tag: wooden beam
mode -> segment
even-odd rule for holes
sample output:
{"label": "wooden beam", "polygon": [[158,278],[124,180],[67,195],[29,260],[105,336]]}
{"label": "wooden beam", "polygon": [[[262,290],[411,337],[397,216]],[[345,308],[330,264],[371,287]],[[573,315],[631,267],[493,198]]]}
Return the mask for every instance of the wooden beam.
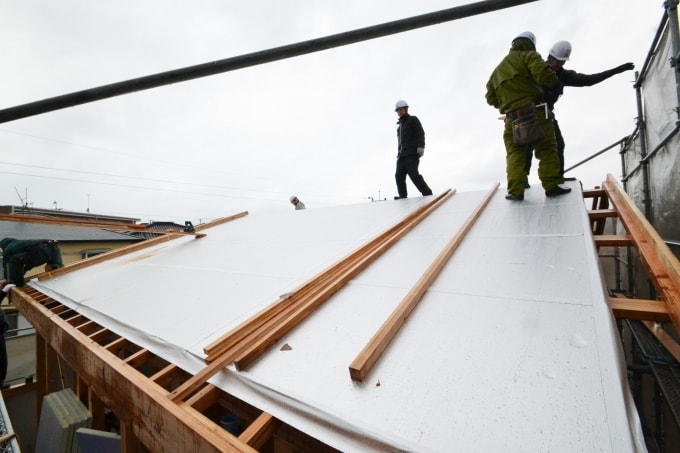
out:
{"label": "wooden beam", "polygon": [[271,437],[275,431],[279,423],[273,416],[265,412],[263,412],[259,417],[245,429],[238,438],[255,449],[259,451]]}
{"label": "wooden beam", "polygon": [[212,384],[207,384],[186,400],[186,404],[192,407],[199,412],[206,410],[218,400],[220,390]]}
{"label": "wooden beam", "polygon": [[230,216],[221,218],[213,220],[204,224],[198,225],[195,228],[196,231],[201,231],[222,224],[244,217],[248,215],[248,211],[244,211]]}
{"label": "wooden beam", "polygon": [[142,364],[147,362],[153,355],[146,349],[140,349],[140,350],[131,355],[123,360],[126,363],[134,368],[139,368]]}
{"label": "wooden beam", "polygon": [[619,213],[619,217],[625,228],[632,237],[638,251],[647,270],[650,279],[654,285],[661,299],[665,301],[671,319],[676,329],[680,332],[680,263],[653,227],[639,210],[628,196],[620,187],[611,173],[603,185],[608,194],[609,198]]}
{"label": "wooden beam", "polygon": [[630,246],[634,245],[633,241],[631,236],[627,234],[621,235],[600,235],[594,236],[594,242],[597,247],[617,247]]}
{"label": "wooden beam", "polygon": [[427,290],[438,276],[453,254],[495,194],[500,184],[496,183],[458,231],[406,296],[364,348],[349,366],[349,372],[352,380],[363,381],[394,338],[410,314],[421,300]]}
{"label": "wooden beam", "polygon": [[107,407],[111,408],[149,451],[192,451],[211,452],[234,451],[255,453],[254,449],[222,429],[213,421],[197,412],[169,401],[167,392],[137,371],[124,363],[105,348],[96,344],[65,321],[31,299],[30,295],[20,289],[14,293],[12,301],[36,331],[93,390]]}
{"label": "wooden beam", "polygon": [[169,364],[148,378],[162,387],[164,387],[168,383],[172,381],[177,375],[184,372],[184,371],[180,369],[174,364]]}
{"label": "wooden beam", "polygon": [[613,297],[609,299],[609,303],[614,315],[618,319],[625,319],[640,320],[660,322],[669,322],[670,318],[665,303],[662,301],[656,300],[636,299]]}
{"label": "wooden beam", "polygon": [[603,219],[610,218],[618,217],[618,213],[616,209],[599,209],[595,210],[588,211],[588,215],[591,220]]}
{"label": "wooden beam", "polygon": [[594,189],[590,189],[584,190],[582,191],[584,199],[585,198],[594,198],[606,196],[606,192],[604,189],[600,188],[596,188]]}

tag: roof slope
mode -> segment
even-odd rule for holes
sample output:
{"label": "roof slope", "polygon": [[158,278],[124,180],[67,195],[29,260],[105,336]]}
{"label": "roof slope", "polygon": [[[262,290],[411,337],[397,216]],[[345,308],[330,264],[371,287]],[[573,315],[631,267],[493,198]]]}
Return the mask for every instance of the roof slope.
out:
{"label": "roof slope", "polygon": [[[636,451],[645,449],[627,384],[618,338],[602,282],[579,183],[570,183],[575,192],[556,199],[547,199],[538,185],[527,191],[524,203],[507,202],[499,190],[364,382],[351,381],[348,366],[483,199],[486,192],[459,193],[452,197],[243,372],[231,366],[210,380],[217,386],[342,451],[450,451],[453,444],[461,451]],[[30,285],[194,374],[205,368],[203,347],[395,224],[426,201],[428,197],[331,208],[249,216],[205,230],[205,238],[184,237]]]}

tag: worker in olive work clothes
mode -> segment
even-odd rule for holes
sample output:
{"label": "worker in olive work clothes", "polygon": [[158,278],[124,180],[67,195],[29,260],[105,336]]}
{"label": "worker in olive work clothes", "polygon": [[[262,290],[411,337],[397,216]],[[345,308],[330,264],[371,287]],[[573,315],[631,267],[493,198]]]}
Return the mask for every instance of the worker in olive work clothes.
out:
{"label": "worker in olive work clothes", "polygon": [[535,116],[543,132],[543,138],[534,144],[535,154],[539,162],[538,174],[547,197],[553,197],[569,193],[572,189],[559,186],[564,180],[560,173],[560,164],[557,152],[557,146],[552,118],[544,102],[541,86],[554,87],[559,83],[557,76],[536,50],[536,38],[532,32],[523,32],[513,39],[509,53],[493,71],[486,85],[486,101],[505,115],[505,124],[503,137],[506,150],[507,194],[505,198],[512,201],[523,201],[524,197],[526,175],[524,171],[527,145],[516,144],[513,135],[512,124],[514,120],[530,112],[535,112]]}
{"label": "worker in olive work clothes", "polygon": [[399,118],[397,124],[398,149],[397,162],[395,176],[398,194],[394,199],[398,199],[407,198],[406,176],[408,175],[413,183],[423,196],[433,195],[431,190],[418,170],[420,159],[424,154],[425,142],[425,135],[424,130],[420,121],[416,116],[413,116],[408,113],[409,106],[405,100],[398,100],[395,106],[395,111]]}

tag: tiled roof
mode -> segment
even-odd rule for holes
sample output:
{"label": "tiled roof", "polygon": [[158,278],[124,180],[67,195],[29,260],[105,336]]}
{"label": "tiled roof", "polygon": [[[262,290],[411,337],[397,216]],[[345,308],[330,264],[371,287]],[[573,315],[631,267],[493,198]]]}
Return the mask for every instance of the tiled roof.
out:
{"label": "tiled roof", "polygon": [[24,222],[0,221],[0,238],[9,237],[20,239],[51,239],[63,242],[84,241],[138,241],[143,239],[131,234],[102,229],[86,227],[44,224]]}

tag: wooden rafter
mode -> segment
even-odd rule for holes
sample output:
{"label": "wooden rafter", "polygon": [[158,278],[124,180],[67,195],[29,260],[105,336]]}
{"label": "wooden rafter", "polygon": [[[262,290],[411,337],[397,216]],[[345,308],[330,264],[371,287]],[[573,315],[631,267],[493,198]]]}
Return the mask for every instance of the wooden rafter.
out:
{"label": "wooden rafter", "polygon": [[[92,336],[82,332],[81,327],[89,331],[93,323],[87,320],[76,327],[70,321],[74,320],[62,306],[31,287],[13,288],[11,296],[12,302],[35,328],[39,338],[38,345],[49,343],[49,351],[59,352],[55,364],[61,368],[61,361],[65,362],[78,375],[78,382],[86,382],[90,391],[97,395],[95,402],[110,408],[118,414],[125,414],[121,425],[127,441],[122,442],[130,448],[140,440],[150,451],[166,451],[170,444],[175,451],[215,451],[254,452],[269,439],[278,422],[268,414],[264,413],[249,426],[239,439],[230,434],[200,412],[215,404],[222,391],[208,384],[206,391],[199,392],[188,401],[177,404],[170,401],[167,391],[161,385],[182,375],[188,376],[174,365],[168,364],[149,377],[140,374],[135,367],[151,361],[153,355],[145,349],[137,347],[121,336],[104,345],[94,342]],[[45,361],[39,354],[38,373],[42,376]],[[125,359],[118,356],[125,349],[133,350]],[[48,394],[52,390],[46,386],[40,395]],[[95,332],[103,330],[95,325]],[[42,354],[47,357],[54,353]],[[41,299],[40,303],[33,295]]]}
{"label": "wooden rafter", "polygon": [[636,299],[613,297],[608,300],[616,318],[660,322],[669,322],[670,319],[666,305],[663,301],[656,300]]}

